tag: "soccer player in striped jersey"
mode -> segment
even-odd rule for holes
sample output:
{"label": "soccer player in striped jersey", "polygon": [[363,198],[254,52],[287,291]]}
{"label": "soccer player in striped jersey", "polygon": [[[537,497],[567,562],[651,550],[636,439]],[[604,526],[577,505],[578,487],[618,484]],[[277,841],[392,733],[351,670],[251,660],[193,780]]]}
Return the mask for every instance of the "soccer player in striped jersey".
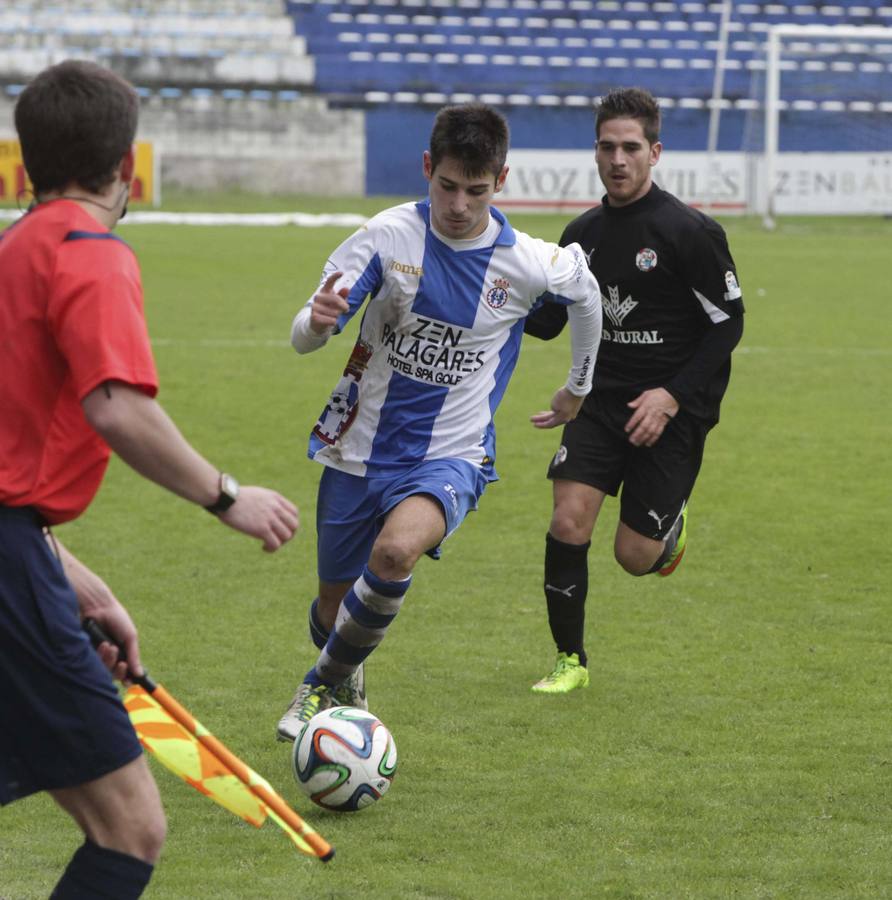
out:
{"label": "soccer player in striped jersey", "polygon": [[357,340],[342,375],[311,434],[308,455],[325,466],[319,488],[317,517],[319,594],[309,610],[311,636],[320,652],[276,728],[279,739],[292,741],[311,715],[333,704],[366,705],[361,664],[382,639],[408,591],[414,567],[423,554],[438,558],[442,542],[477,505],[487,483],[496,479],[494,414],[515,367],[527,314],[545,299],[566,307],[572,331],[572,363],[567,380],[553,395],[550,409],[532,416],[535,427],[551,428],[573,420],[591,386],[601,327],[600,293],[579,246],[559,247],[514,230],[492,203],[507,177],[508,124],[502,116],[487,105],[475,103],[442,108],[436,117],[422,169],[430,187],[427,200],[399,205],[378,214],[333,252],[324,269],[320,288],[293,320],[292,344],[300,354],[320,349],[367,301]]}
{"label": "soccer player in striped jersey", "polygon": [[[680,563],[686,547],[687,504],[701,464],[707,432],[718,422],[720,404],[730,377],[730,357],[743,332],[743,300],[726,237],[720,225],[653,184],[652,170],[661,155],[659,107],[652,95],[640,89],[622,89],[603,97],[596,116],[596,164],[607,194],[601,205],[582,214],[567,226],[560,243],[580,244],[601,286],[606,321],[599,358],[597,388],[586,400],[578,417],[567,425],[547,476],[553,480],[554,508],[546,543],[544,588],[550,629],[558,650],[554,669],[531,688],[539,694],[564,693],[589,684],[583,634],[590,539],[605,496],[622,492],[614,545],[616,561],[631,575],[670,575]],[[567,319],[560,308],[547,304],[526,321],[527,332],[546,339],[558,333]]]}

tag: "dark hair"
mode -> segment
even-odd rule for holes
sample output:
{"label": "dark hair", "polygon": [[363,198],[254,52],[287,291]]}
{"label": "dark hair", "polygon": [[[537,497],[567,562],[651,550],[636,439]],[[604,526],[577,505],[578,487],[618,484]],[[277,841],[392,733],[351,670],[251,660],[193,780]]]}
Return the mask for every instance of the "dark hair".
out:
{"label": "dark hair", "polygon": [[443,107],[436,116],[431,135],[429,148],[432,170],[436,168],[445,156],[460,161],[464,173],[468,178],[491,172],[497,178],[505,164],[509,143],[509,130],[507,121],[498,111],[483,103],[475,102]]}
{"label": "dark hair", "polygon": [[73,182],[89,193],[99,193],[114,180],[114,171],[133,143],[138,119],[138,98],[133,86],[109,70],[87,61],[69,60],[44,70],[33,79],[21,93],[15,106],[15,124],[19,137],[25,166],[36,193],[62,189]]}
{"label": "dark hair", "polygon": [[602,97],[596,115],[596,139],[599,135],[602,123],[617,118],[632,118],[640,121],[646,139],[651,145],[659,141],[661,118],[659,106],[656,100],[650,92],[639,88],[624,88],[611,91]]}

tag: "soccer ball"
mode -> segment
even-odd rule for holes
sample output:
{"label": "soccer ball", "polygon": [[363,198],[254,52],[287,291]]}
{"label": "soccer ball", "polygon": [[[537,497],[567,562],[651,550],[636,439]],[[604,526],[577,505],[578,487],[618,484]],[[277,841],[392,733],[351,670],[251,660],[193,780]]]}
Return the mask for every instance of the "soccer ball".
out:
{"label": "soccer ball", "polygon": [[377,801],[389,788],[396,772],[397,752],[392,735],[380,720],[371,713],[354,707],[338,706],[320,712],[306,723],[293,745],[292,764],[297,784],[315,803],[327,809],[338,811],[356,811]]}

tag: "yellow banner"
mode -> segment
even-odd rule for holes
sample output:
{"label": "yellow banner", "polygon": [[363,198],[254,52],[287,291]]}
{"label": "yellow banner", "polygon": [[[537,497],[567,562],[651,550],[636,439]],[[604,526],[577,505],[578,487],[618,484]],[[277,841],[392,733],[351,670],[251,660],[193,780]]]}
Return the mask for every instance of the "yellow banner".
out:
{"label": "yellow banner", "polygon": [[[13,202],[24,192],[30,192],[31,186],[23,164],[19,142],[15,140],[0,140],[0,202]],[[160,184],[155,184],[155,156],[152,142],[135,142],[135,177],[131,186],[130,203],[134,205],[158,205],[160,201]],[[23,205],[27,205],[31,198],[29,193]]]}

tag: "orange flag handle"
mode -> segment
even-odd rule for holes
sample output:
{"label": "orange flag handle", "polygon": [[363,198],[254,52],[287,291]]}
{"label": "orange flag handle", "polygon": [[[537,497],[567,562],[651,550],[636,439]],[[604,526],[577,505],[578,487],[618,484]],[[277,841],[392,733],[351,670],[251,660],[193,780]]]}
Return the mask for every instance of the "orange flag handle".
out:
{"label": "orange flag handle", "polygon": [[[235,755],[200,723],[171,695],[145,673],[138,676],[128,672],[128,677],[154,698],[163,709],[236,775],[245,786],[303,839],[324,863],[334,856],[334,848],[307,824],[272,788],[269,784]],[[87,617],[81,624],[95,646],[108,641],[119,648],[119,660],[127,660],[122,646],[108,636],[97,621]]]}
{"label": "orange flag handle", "polygon": [[150,694],[171,716],[232,771],[248,788],[306,841],[321,860],[328,861],[334,854],[334,848],[316,832],[258,775],[203,726],[160,684],[155,684],[155,688]]}

